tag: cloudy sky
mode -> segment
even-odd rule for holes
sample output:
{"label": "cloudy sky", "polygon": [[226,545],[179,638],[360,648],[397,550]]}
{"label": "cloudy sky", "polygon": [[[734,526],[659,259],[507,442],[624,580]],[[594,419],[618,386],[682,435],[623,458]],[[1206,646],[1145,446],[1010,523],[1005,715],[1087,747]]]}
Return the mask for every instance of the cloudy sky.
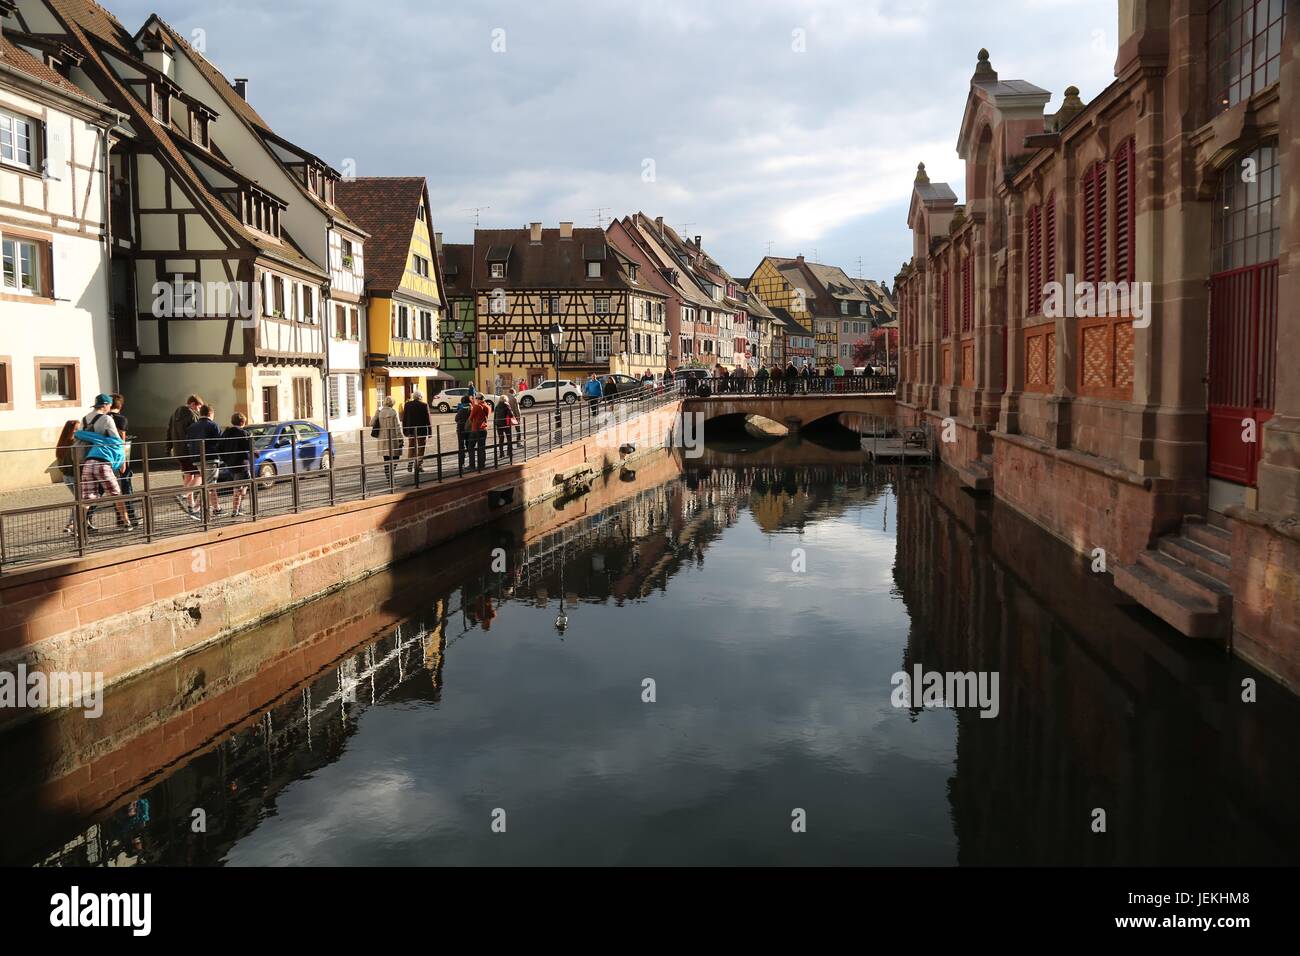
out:
{"label": "cloudy sky", "polygon": [[152,11],[206,44],[207,54],[228,76],[249,76],[249,99],[278,132],[343,169],[353,162],[357,175],[425,175],[429,178],[436,225],[449,241],[469,241],[477,206],[484,227],[570,219],[582,226],[640,209],[697,235],[730,272],[746,279],[764,254],[807,255],[873,278],[892,278],[909,250],[905,211],[917,161],[962,195],[962,171],[954,145],[977,50],[986,45],[1002,78],[1025,78],[1051,91],[1053,112],[1065,87],[1075,83],[1088,101],[1111,81],[1116,49],[1116,4],[1107,0],[1010,0],[995,5],[958,0],[729,0],[433,0],[103,0],[134,31]]}

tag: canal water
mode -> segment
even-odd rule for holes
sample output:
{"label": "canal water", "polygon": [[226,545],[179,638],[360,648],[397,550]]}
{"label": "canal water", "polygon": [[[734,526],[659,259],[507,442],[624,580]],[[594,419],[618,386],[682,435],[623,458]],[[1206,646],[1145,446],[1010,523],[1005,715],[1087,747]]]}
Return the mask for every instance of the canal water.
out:
{"label": "canal water", "polygon": [[[66,716],[17,727],[0,736],[0,862],[28,864],[1152,864],[1300,862],[1296,699],[1220,649],[1191,643],[1134,609],[1081,559],[1007,509],[970,498],[941,470],[872,468],[854,450],[794,440],[715,443],[702,459],[622,475],[602,491],[607,508],[577,499],[474,534],[113,691],[99,721]],[[899,700],[897,673],[975,673],[997,696],[980,700]]]}

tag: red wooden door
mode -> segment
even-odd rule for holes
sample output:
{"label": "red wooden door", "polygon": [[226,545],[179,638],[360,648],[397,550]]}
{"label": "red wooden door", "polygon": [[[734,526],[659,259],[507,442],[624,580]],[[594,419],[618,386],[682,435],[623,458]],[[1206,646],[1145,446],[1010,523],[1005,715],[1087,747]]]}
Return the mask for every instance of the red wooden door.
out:
{"label": "red wooden door", "polygon": [[[1211,278],[1211,303],[1208,412],[1209,416],[1209,472],[1212,476],[1253,487],[1256,482],[1262,425],[1273,415],[1278,304],[1277,284],[1278,264],[1276,260],[1217,274]],[[1253,420],[1255,442],[1245,442],[1246,420]]]}

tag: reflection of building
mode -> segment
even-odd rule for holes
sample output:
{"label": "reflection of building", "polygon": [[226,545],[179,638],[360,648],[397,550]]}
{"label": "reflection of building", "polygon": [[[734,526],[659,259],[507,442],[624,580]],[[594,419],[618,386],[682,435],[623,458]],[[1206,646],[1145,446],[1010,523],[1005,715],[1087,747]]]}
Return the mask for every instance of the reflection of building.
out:
{"label": "reflection of building", "polygon": [[337,186],[339,204],[372,236],[367,245],[366,289],[369,302],[367,348],[367,416],[374,416],[384,396],[391,395],[399,404],[417,390],[427,397],[452,378],[441,369],[440,331],[445,301],[434,244],[434,233],[429,207],[427,185],[423,177],[367,177],[345,180]]}
{"label": "reflection of building", "polygon": [[[1087,104],[1069,87],[1055,114],[1043,114],[1051,94],[1022,80],[1002,80],[982,50],[972,76],[958,135],[958,152],[966,162],[965,203],[918,168],[908,215],[914,253],[897,278],[895,294],[903,316],[900,396],[915,415],[955,421],[958,441],[941,443],[942,456],[971,486],[989,489],[1083,551],[1105,549],[1120,586],[1188,634],[1232,636],[1234,648],[1300,688],[1300,642],[1291,623],[1300,615],[1300,545],[1285,530],[1300,506],[1300,355],[1295,351],[1300,320],[1300,206],[1281,200],[1295,189],[1300,96],[1293,3],[1242,8],[1226,1],[1186,6],[1121,3],[1116,80]],[[1177,562],[1142,553],[1167,536],[1172,547],[1185,519],[1233,526],[1187,532],[1220,555],[1200,565],[1233,586],[1232,604]]]}
{"label": "reflection of building", "polygon": [[[1006,506],[981,507],[948,471],[940,470],[933,481],[896,488],[898,540],[893,578],[912,624],[900,670],[997,672],[1000,710],[996,719],[983,719],[976,710],[956,710],[956,764],[947,788],[961,865],[1240,865],[1291,862],[1300,851],[1300,825],[1290,809],[1300,797],[1289,737],[1299,703],[1274,694],[1279,710],[1269,715],[1251,707],[1227,706],[1209,688],[1225,688],[1224,700],[1235,699],[1248,668],[1213,655],[1172,655],[1166,638],[1132,615],[1110,583],[1044,531]],[[1105,840],[1090,830],[1092,809],[1107,809]]]}

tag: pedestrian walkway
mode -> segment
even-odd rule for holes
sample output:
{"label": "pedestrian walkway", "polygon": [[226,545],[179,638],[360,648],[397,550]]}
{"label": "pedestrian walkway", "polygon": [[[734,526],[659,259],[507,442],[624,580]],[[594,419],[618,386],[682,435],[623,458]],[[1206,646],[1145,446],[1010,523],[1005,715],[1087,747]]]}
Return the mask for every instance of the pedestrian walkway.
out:
{"label": "pedestrian walkway", "polygon": [[[473,471],[473,462],[462,451],[455,424],[443,418],[423,438],[423,457],[385,461],[368,430],[327,436],[331,455],[319,455],[303,467],[272,476],[254,475],[252,480],[217,482],[215,461],[203,461],[201,484],[183,489],[179,467],[159,442],[152,452],[141,442],[133,450],[134,494],[78,502],[65,484],[8,493],[0,501],[0,574],[20,567],[105,551],[214,528],[235,526],[271,517],[414,490],[430,484],[456,481]],[[679,385],[590,404],[584,402],[525,413],[508,435],[489,424],[484,439],[484,471],[515,466],[681,398]],[[125,503],[135,526],[129,530],[121,526],[114,512],[115,502]],[[242,513],[232,509],[236,491],[242,492]],[[288,461],[299,462],[298,447],[288,446]]]}

